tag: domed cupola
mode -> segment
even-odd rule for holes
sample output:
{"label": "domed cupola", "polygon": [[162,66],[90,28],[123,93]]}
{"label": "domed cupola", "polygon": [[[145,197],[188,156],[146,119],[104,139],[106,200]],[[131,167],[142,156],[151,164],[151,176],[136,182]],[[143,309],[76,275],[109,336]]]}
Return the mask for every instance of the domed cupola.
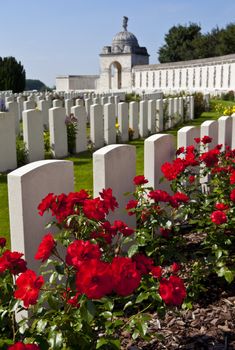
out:
{"label": "domed cupola", "polygon": [[127,30],[127,25],[128,19],[125,15],[123,18],[123,31],[120,32],[115,35],[112,42],[112,52],[116,53],[120,52],[131,52],[135,50],[135,48],[139,48],[138,40],[134,34],[128,31]]}

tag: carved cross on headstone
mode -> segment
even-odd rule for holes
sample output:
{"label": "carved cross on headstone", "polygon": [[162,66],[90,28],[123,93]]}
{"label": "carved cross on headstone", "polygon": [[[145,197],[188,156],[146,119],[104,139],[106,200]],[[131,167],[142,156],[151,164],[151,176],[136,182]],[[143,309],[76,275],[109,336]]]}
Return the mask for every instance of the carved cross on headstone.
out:
{"label": "carved cross on headstone", "polygon": [[123,27],[124,31],[127,31],[128,19],[128,17],[124,16],[123,17]]}

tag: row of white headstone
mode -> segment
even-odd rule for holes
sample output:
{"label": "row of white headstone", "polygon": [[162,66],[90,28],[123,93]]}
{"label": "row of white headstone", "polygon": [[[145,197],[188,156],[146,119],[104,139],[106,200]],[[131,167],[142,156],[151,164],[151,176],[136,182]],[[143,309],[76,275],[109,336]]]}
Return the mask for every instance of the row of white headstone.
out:
{"label": "row of white headstone", "polygon": [[[8,188],[10,221],[11,249],[23,252],[30,268],[39,268],[34,259],[34,255],[43,235],[45,234],[44,225],[51,219],[49,214],[42,217],[37,214],[37,207],[40,201],[49,193],[59,194],[74,191],[74,179],[73,162],[64,160],[43,160],[28,164],[8,174]],[[96,151],[93,155],[93,189],[94,197],[98,196],[100,191],[104,188],[112,188],[120,207],[107,218],[111,220],[118,219],[125,221],[128,225],[135,227],[135,218],[127,215],[124,209],[130,198],[122,194],[134,191],[133,179],[136,174],[136,147],[129,145],[109,145]],[[175,156],[176,149],[174,136],[165,134],[155,134],[146,139],[144,145],[144,175],[149,181],[149,185],[156,189],[170,190],[168,181],[159,183],[160,178],[162,177],[161,166],[166,161],[171,162]],[[235,149],[235,117],[222,116],[218,121],[206,121],[199,127],[186,126],[178,131],[178,147],[195,145],[194,138],[207,135],[213,138],[212,144],[208,144],[208,150],[218,144],[228,145]]]}
{"label": "row of white headstone", "polygon": [[[53,157],[59,159],[68,156],[67,131],[65,120],[67,115],[73,114],[77,119],[77,130],[75,146],[75,152],[79,153],[87,150],[87,121],[90,120],[90,140],[94,149],[98,149],[106,145],[117,143],[117,130],[116,121],[118,121],[118,128],[119,142],[126,143],[129,139],[129,128],[131,128],[133,135],[133,139],[144,138],[151,134],[165,130],[167,128],[174,126],[175,116],[177,116],[176,122],[183,118],[184,110],[184,103],[183,98],[173,98],[166,100],[162,99],[128,103],[122,102],[115,104],[113,103],[97,104],[96,97],[94,100],[90,99],[85,99],[85,105],[83,99],[77,99],[75,107],[72,104],[73,100],[65,100],[65,109],[62,105],[63,101],[58,99],[52,101],[54,107],[50,108],[50,101],[44,100],[38,101],[38,108],[35,109],[35,102],[32,100],[28,100],[22,103],[25,109],[22,112],[23,137],[28,153],[28,162],[31,162],[44,159],[44,129],[45,125],[49,129],[50,137],[50,144]],[[16,108],[17,102],[13,102],[5,101],[10,112],[0,112],[0,173],[17,167],[16,150],[16,135],[20,128],[20,123]],[[193,119],[194,104],[192,95],[187,98],[187,112],[186,119]],[[168,114],[169,116],[167,125],[164,125],[164,103],[167,104]]]}

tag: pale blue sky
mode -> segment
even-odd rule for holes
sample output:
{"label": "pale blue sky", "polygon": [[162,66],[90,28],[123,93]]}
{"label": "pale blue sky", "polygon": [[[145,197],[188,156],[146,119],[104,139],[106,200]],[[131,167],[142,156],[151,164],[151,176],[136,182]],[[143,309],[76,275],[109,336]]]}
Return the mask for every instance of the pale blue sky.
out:
{"label": "pale blue sky", "polygon": [[150,63],[157,63],[157,50],[164,42],[164,36],[173,25],[180,24],[184,25],[192,22],[200,24],[203,32],[207,32],[217,25],[222,28],[227,24],[235,21],[235,0],[120,0],[116,1],[110,0],[37,0],[0,0],[0,57],[13,56],[24,65],[28,79],[39,79],[50,86],[55,85],[55,76],[70,74],[99,74],[99,54],[103,46],[111,44],[113,36],[122,29],[122,19],[124,15],[129,17],[128,30],[135,34],[141,46],[147,47],[150,57]]}

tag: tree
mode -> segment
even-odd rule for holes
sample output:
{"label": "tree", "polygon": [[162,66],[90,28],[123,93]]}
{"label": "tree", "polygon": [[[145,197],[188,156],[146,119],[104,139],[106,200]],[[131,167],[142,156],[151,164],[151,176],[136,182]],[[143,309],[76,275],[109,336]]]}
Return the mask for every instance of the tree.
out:
{"label": "tree", "polygon": [[26,84],[25,89],[27,90],[31,90],[44,91],[48,89],[46,85],[41,81],[36,79],[26,79]]}
{"label": "tree", "polygon": [[182,61],[193,59],[205,58],[231,54],[235,53],[235,24],[231,23],[226,26],[227,27],[221,29],[217,27],[214,28],[209,32],[205,34],[201,34],[201,29],[199,25],[195,24],[191,24],[188,26],[177,25],[179,26],[173,26],[165,36],[165,44],[158,50],[160,63]]}
{"label": "tree", "polygon": [[0,90],[4,91],[5,90],[11,90],[15,93],[21,92],[24,91],[25,85],[25,71],[23,66],[20,61],[18,63],[14,57],[7,57],[1,58],[0,56]]}
{"label": "tree", "polygon": [[160,63],[180,61],[187,60],[195,59],[196,52],[195,51],[195,46],[196,40],[198,40],[202,37],[201,31],[201,27],[196,24],[192,23],[187,26],[177,25],[179,26],[173,26],[165,36],[165,43],[158,51],[159,55],[159,59]]}

